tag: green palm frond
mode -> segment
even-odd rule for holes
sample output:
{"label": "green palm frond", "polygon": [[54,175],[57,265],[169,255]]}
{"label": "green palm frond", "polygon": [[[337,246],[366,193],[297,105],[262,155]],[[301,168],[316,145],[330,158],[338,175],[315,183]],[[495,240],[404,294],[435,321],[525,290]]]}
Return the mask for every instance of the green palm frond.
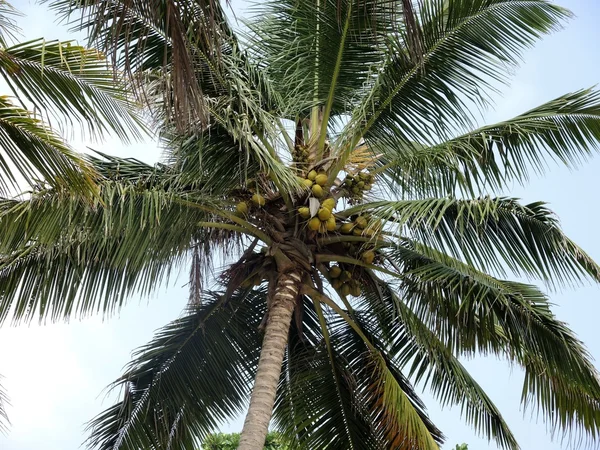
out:
{"label": "green palm frond", "polygon": [[392,228],[403,236],[415,239],[482,269],[495,271],[503,275],[507,268],[514,273],[537,277],[551,284],[577,282],[586,277],[600,281],[600,267],[560,230],[557,219],[543,202],[520,205],[516,199],[502,197],[498,198],[485,197],[472,200],[464,200],[447,197],[418,200],[371,202],[347,210],[342,214],[370,213],[374,216],[389,221]]}
{"label": "green palm frond", "polygon": [[[159,286],[159,280],[166,282],[189,262],[195,248],[208,262],[212,247],[233,248],[240,242],[240,232],[216,228],[202,228],[201,221],[223,220],[209,212],[213,209],[219,212],[205,193],[195,199],[188,194],[178,194],[164,185],[164,180],[154,181],[138,172],[128,181],[126,173],[118,168],[113,180],[102,180],[97,198],[91,203],[88,199],[52,191],[36,193],[28,200],[3,200],[0,204],[0,222],[3,232],[0,242],[0,284],[2,288],[0,299],[0,319],[17,321],[49,318],[55,320],[97,312],[109,314],[118,309],[133,292],[148,294]],[[115,163],[114,158],[102,170],[108,172]],[[120,161],[120,168],[125,170],[129,161]],[[134,167],[139,168],[143,163],[134,162]],[[151,174],[151,166],[145,168]]]}
{"label": "green palm frond", "polygon": [[[362,405],[367,411],[373,427],[386,444],[386,448],[409,449],[413,448],[436,449],[445,440],[442,432],[432,423],[425,410],[425,406],[408,379],[404,376],[393,355],[389,353],[388,343],[380,339],[365,326],[364,317],[359,311],[354,311],[348,315],[354,322],[353,326],[337,317],[336,329],[333,339],[337,342],[339,350],[351,367],[352,376],[356,383],[355,392],[357,403]],[[364,336],[359,336],[352,327],[358,327]]]}
{"label": "green palm frond", "polygon": [[248,292],[238,292],[225,302],[221,293],[206,293],[202,307],[190,307],[184,316],[159,330],[152,341],[137,351],[125,374],[112,387],[122,389],[122,400],[99,415],[90,423],[91,435],[88,441],[89,448],[101,450],[135,450],[139,448],[190,450],[196,449],[199,442],[226,420],[242,412],[258,362],[260,338],[257,328],[262,318],[266,304],[266,292],[259,290]]}
{"label": "green palm frond", "polygon": [[399,193],[417,195],[452,195],[458,189],[470,195],[476,195],[486,191],[506,188],[512,180],[523,184],[529,180],[530,172],[545,173],[551,159],[570,167],[576,167],[589,158],[598,147],[600,136],[600,94],[593,90],[582,90],[555,99],[509,120],[485,126],[437,145],[429,146],[407,145],[390,148],[377,145],[377,151],[383,152],[379,170],[389,182],[390,187]]}
{"label": "green palm frond", "polygon": [[185,0],[181,1],[163,0],[64,0],[47,0],[55,11],[66,20],[72,23],[75,29],[87,32],[91,43],[112,56],[115,62],[131,79],[131,85],[143,99],[144,85],[140,84],[138,74],[146,70],[158,69],[162,72],[171,72],[170,88],[173,92],[172,101],[175,122],[186,128],[199,120],[205,122],[208,116],[198,75],[196,71],[201,55],[210,57],[216,64],[223,44],[234,38],[220,3],[214,0]]}
{"label": "green palm frond", "polygon": [[381,449],[381,438],[376,434],[372,424],[365,417],[364,410],[354,397],[354,387],[353,375],[347,368],[346,360],[336,352],[332,353],[330,344],[325,343],[322,328],[314,308],[306,298],[303,302],[301,330],[295,322],[290,333],[290,339],[279,383],[279,388],[274,413],[274,420],[279,430],[299,449],[325,448],[340,449]]}
{"label": "green palm frond", "polygon": [[13,7],[10,3],[5,0],[0,0],[0,46],[7,47],[10,41],[14,40],[16,34],[20,33],[20,30],[14,18],[23,15],[18,10]]}
{"label": "green palm frond", "polygon": [[[9,403],[8,396],[5,391],[2,385],[0,383],[0,434],[6,433],[10,424],[10,423],[6,409],[6,407]],[[2,380],[2,376],[0,374],[0,381]]]}
{"label": "green palm frond", "polygon": [[349,106],[357,101],[366,84],[370,83],[372,68],[384,60],[383,44],[386,38],[386,33],[392,31],[396,7],[392,1],[324,0],[316,3],[288,1],[281,2],[267,2],[255,6],[252,11],[258,20],[249,23],[252,30],[248,45],[274,82],[277,89],[284,93],[287,101],[293,104],[297,111],[307,111],[311,106],[323,102],[325,106],[323,122],[327,123],[330,113],[346,112]]}
{"label": "green palm frond", "polygon": [[441,341],[445,336],[433,331],[395,294],[393,286],[372,275],[369,283],[365,285],[365,294],[355,315],[356,319],[368,333],[379,338],[381,348],[387,347],[387,357],[401,368],[406,370],[409,378],[417,384],[430,389],[432,393],[440,402],[442,407],[449,405],[459,405],[464,419],[487,439],[494,439],[500,447],[507,449],[519,449],[517,441],[495,405],[456,357],[451,346]]}
{"label": "green palm frond", "polygon": [[390,251],[390,259],[402,263],[403,282],[398,288],[398,295],[450,348],[459,353],[476,351],[497,353],[521,365],[526,371],[523,400],[533,400],[552,424],[567,433],[578,433],[594,440],[600,430],[600,405],[597,400],[600,393],[600,378],[589,358],[589,353],[564,323],[557,320],[551,310],[547,297],[535,286],[494,278],[450,257],[417,244],[412,247],[399,248]]}
{"label": "green palm frond", "polygon": [[57,189],[67,188],[83,193],[89,193],[94,186],[95,172],[65,142],[40,120],[32,116],[30,112],[15,105],[6,97],[0,95],[0,194],[4,194],[10,190],[16,190],[21,185],[23,180],[30,185],[44,183]]}
{"label": "green palm frond", "polygon": [[107,131],[113,132],[124,141],[139,138],[141,123],[133,111],[133,106],[123,85],[115,81],[104,55],[96,50],[87,49],[70,42],[36,40],[22,43],[0,50],[0,73],[18,98],[25,102],[31,102],[41,115],[47,114],[65,129],[69,129],[75,121],[81,124],[83,130],[94,136],[101,135]]}
{"label": "green palm frond", "polygon": [[354,110],[352,119],[340,138],[345,144],[339,147],[344,162],[360,138],[364,137],[375,150],[378,141],[393,146],[416,142],[434,146],[436,139],[449,139],[456,128],[472,128],[472,107],[486,102],[485,90],[492,88],[494,82],[505,81],[511,67],[517,64],[519,56],[542,35],[557,29],[562,21],[571,13],[545,0],[472,0],[426,1],[417,16],[422,32],[421,40],[423,55],[419,63],[408,57],[408,50],[401,33],[390,37],[390,56],[374,82],[370,93],[364,97],[360,106]]}

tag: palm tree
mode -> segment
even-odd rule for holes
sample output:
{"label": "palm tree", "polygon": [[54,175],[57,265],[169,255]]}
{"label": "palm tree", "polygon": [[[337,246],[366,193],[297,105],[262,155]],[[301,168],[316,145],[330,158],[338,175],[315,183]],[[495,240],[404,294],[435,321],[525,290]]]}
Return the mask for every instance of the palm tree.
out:
{"label": "palm tree", "polygon": [[[537,285],[507,280],[510,274],[544,282],[548,289],[584,280],[600,281],[600,267],[561,231],[557,220],[542,201],[523,205],[516,199],[490,195],[545,169],[548,158],[572,166],[589,156],[600,144],[600,94],[586,89],[557,98],[505,122],[477,127],[472,113],[507,76],[523,51],[542,35],[558,28],[569,12],[544,0],[424,0],[412,14],[401,14],[412,2],[385,0],[273,0],[256,7],[256,16],[243,34],[233,32],[221,16],[213,23],[223,40],[203,41],[197,31],[206,14],[197,1],[58,0],[54,7],[77,16],[75,24],[114,50],[113,62],[131,76],[165,147],[165,161],[155,166],[104,154],[88,156],[86,162],[98,175],[99,194],[93,199],[53,187],[34,189],[28,199],[4,199],[0,204],[0,321],[61,320],[97,313],[112,314],[133,294],[149,295],[183,268],[190,270],[190,304],[181,318],[167,325],[139,352],[116,384],[123,397],[93,420],[88,446],[100,449],[191,449],[223,421],[241,412],[251,397],[239,448],[246,450],[262,449],[270,420],[300,449],[438,449],[444,435],[430,420],[414,386],[427,387],[443,405],[458,405],[466,421],[501,448],[518,449],[518,443],[497,408],[460,362],[461,355],[495,354],[524,369],[523,403],[534,404],[553,428],[595,441],[600,431],[600,380],[583,345],[553,313],[546,295]],[[190,92],[200,98],[205,117],[176,105]],[[120,12],[125,21],[98,21],[97,11]],[[187,33],[178,41],[169,34],[175,24]],[[194,67],[183,85],[177,71]],[[217,265],[225,268],[213,277]]]}

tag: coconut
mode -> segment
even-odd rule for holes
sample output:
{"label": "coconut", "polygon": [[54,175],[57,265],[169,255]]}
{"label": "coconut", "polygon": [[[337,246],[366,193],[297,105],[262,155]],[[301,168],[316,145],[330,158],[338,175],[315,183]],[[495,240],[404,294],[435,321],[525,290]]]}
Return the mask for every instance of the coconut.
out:
{"label": "coconut", "polygon": [[353,235],[356,236],[362,236],[363,232],[363,229],[359,228],[360,227],[355,227],[353,230]]}
{"label": "coconut", "polygon": [[368,264],[372,264],[374,260],[375,256],[375,255],[374,251],[370,250],[363,253],[361,258],[364,263]]}
{"label": "coconut", "polygon": [[309,188],[313,186],[313,181],[309,179],[303,179],[302,182],[305,186]]}
{"label": "coconut", "polygon": [[321,222],[318,217],[314,217],[308,221],[308,228],[313,231],[318,231],[321,224]]}
{"label": "coconut", "polygon": [[308,174],[307,177],[309,180],[314,181],[315,181],[316,178],[318,174],[317,173],[315,170],[311,170]]}
{"label": "coconut", "polygon": [[323,221],[327,221],[332,215],[330,210],[326,208],[320,208],[317,214],[320,220]]}
{"label": "coconut", "polygon": [[341,268],[339,266],[335,265],[330,268],[329,273],[330,277],[334,279],[339,278],[342,272]]}
{"label": "coconut", "polygon": [[258,194],[253,194],[252,198],[252,202],[258,206],[262,207],[263,206],[265,205],[266,201],[264,197],[262,195]]}
{"label": "coconut", "polygon": [[354,227],[354,224],[352,223],[344,223],[340,228],[340,232],[343,234],[351,234]]}
{"label": "coconut", "polygon": [[344,282],[349,280],[353,277],[352,276],[351,272],[347,271],[343,271],[340,276],[340,280],[344,281]]}
{"label": "coconut", "polygon": [[322,173],[320,174],[318,174],[315,179],[315,182],[321,186],[325,186],[326,185],[328,180],[328,176],[326,174]]}
{"label": "coconut", "polygon": [[334,231],[336,228],[336,221],[334,216],[331,216],[327,219],[326,224],[326,230],[329,231]]}
{"label": "coconut", "polygon": [[300,216],[304,219],[308,219],[311,217],[310,210],[308,207],[300,207],[298,210]]}
{"label": "coconut", "polygon": [[364,229],[365,228],[368,226],[368,222],[366,218],[362,216],[359,216],[355,221],[356,225],[359,227]]}
{"label": "coconut", "polygon": [[315,197],[320,198],[323,196],[323,191],[322,187],[318,184],[316,184],[312,186],[312,192]]}
{"label": "coconut", "polygon": [[335,203],[336,203],[334,198],[328,198],[322,202],[322,207],[325,208],[326,208],[331,211],[335,208]]}
{"label": "coconut", "polygon": [[360,189],[363,189],[365,185],[365,182],[363,181],[359,181],[361,182],[357,183],[357,187]]}
{"label": "coconut", "polygon": [[355,284],[351,287],[351,295],[357,297],[361,295],[361,289],[359,283]]}
{"label": "coconut", "polygon": [[248,206],[246,202],[239,202],[236,206],[236,212],[241,215],[246,215],[248,212]]}
{"label": "coconut", "polygon": [[350,286],[346,283],[347,284],[343,284],[340,290],[340,291],[343,296],[347,296],[350,295],[351,291],[351,290]]}
{"label": "coconut", "polygon": [[343,283],[341,280],[337,279],[333,279],[331,283],[332,287],[337,290],[341,288],[343,284]]}

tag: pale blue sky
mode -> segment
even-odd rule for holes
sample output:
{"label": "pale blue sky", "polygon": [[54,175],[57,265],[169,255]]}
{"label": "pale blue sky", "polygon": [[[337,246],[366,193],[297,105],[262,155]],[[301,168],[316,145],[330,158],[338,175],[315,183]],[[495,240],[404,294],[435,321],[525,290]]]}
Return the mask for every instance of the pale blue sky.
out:
{"label": "pale blue sky", "polygon": [[[0,329],[0,369],[13,404],[9,411],[14,425],[8,437],[0,437],[0,450],[77,450],[84,438],[84,423],[111,403],[104,399],[103,388],[119,375],[123,366],[129,361],[131,351],[151,338],[153,331],[179,315],[187,300],[185,273],[173,287],[164,288],[152,299],[133,298],[118,316],[107,321],[95,318],[69,324]],[[571,9],[577,15],[563,31],[547,38],[525,54],[525,61],[516,73],[512,86],[496,99],[497,109],[485,115],[488,122],[507,118],[567,92],[594,85],[599,82],[600,2],[596,0],[562,0],[560,4]],[[535,178],[526,188],[516,187],[506,194],[520,197],[525,201],[546,200],[558,215],[566,232],[596,259],[600,261],[600,241],[597,237],[600,177],[600,156],[575,172],[553,166],[545,178]],[[494,400],[513,429],[524,450],[559,450],[567,447],[558,441],[552,441],[543,424],[531,420],[519,407],[522,377],[521,372],[493,359],[478,358],[465,364]],[[600,359],[600,341],[598,330],[600,303],[598,286],[585,286],[552,294],[558,317],[571,325],[596,359]],[[497,449],[478,437],[461,421],[458,408],[440,411],[435,402],[425,394],[431,416],[448,437],[446,450],[458,443],[467,442],[472,450]],[[51,13],[30,1],[13,1],[16,7],[28,15],[20,21],[26,37],[68,38],[64,28],[57,26]],[[159,152],[153,143],[125,147],[112,141],[95,146],[103,151],[121,156],[131,156],[150,162],[158,160]],[[240,417],[222,430],[240,431],[242,422]],[[233,1],[238,15],[241,1]],[[600,448],[600,444],[583,449]]]}

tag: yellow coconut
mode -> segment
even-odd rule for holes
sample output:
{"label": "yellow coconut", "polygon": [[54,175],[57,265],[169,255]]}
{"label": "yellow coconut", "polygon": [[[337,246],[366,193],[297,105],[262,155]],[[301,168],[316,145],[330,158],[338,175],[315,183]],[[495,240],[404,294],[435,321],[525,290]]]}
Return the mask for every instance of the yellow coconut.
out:
{"label": "yellow coconut", "polygon": [[335,207],[335,205],[336,203],[334,198],[328,198],[322,202],[322,207],[325,208],[329,209],[331,212]]}
{"label": "yellow coconut", "polygon": [[355,225],[352,223],[344,223],[340,228],[340,232],[343,234],[351,234],[353,229]]}
{"label": "yellow coconut", "polygon": [[303,179],[302,182],[306,187],[311,188],[313,185],[313,181],[309,179]]}
{"label": "yellow coconut", "polygon": [[328,178],[327,174],[321,173],[316,176],[315,181],[318,184],[322,186],[324,186],[327,184]]}
{"label": "yellow coconut", "polygon": [[236,212],[241,215],[246,215],[248,212],[248,206],[246,202],[239,202],[236,206]]}
{"label": "yellow coconut", "polygon": [[362,236],[363,232],[363,229],[362,229],[357,226],[353,230],[353,235],[358,236]]}
{"label": "yellow coconut", "polygon": [[363,253],[361,258],[364,263],[368,264],[372,264],[374,260],[375,256],[375,253],[372,251],[370,250]]}
{"label": "yellow coconut", "polygon": [[366,218],[362,216],[359,216],[355,221],[356,225],[359,227],[364,229],[365,228],[368,226],[368,222]]}
{"label": "yellow coconut", "polygon": [[314,181],[315,181],[316,178],[318,174],[317,173],[315,170],[311,170],[308,174],[307,177],[309,180]]}
{"label": "yellow coconut", "polygon": [[317,214],[320,220],[323,221],[327,221],[332,215],[330,210],[326,208],[320,208]]}
{"label": "yellow coconut", "polygon": [[330,216],[327,220],[326,223],[326,227],[327,231],[334,231],[336,228],[336,221],[334,216]]}
{"label": "yellow coconut", "polygon": [[334,279],[339,278],[342,272],[341,268],[339,266],[335,265],[330,268],[329,273],[330,277]]}
{"label": "yellow coconut", "polygon": [[312,192],[315,197],[320,198],[323,196],[323,191],[322,187],[318,184],[316,184],[312,186]]}
{"label": "yellow coconut", "polygon": [[350,286],[346,283],[344,284],[343,284],[340,290],[340,291],[343,296],[347,296],[350,295],[351,291],[351,290]]}
{"label": "yellow coconut", "polygon": [[311,215],[310,213],[310,209],[307,207],[300,207],[298,210],[300,216],[304,219],[309,219]]}
{"label": "yellow coconut", "polygon": [[318,231],[321,224],[321,222],[318,217],[314,217],[308,221],[308,228],[313,231]]}
{"label": "yellow coconut", "polygon": [[252,202],[256,205],[261,207],[265,205],[266,201],[264,197],[262,195],[258,194],[253,194],[252,198]]}

